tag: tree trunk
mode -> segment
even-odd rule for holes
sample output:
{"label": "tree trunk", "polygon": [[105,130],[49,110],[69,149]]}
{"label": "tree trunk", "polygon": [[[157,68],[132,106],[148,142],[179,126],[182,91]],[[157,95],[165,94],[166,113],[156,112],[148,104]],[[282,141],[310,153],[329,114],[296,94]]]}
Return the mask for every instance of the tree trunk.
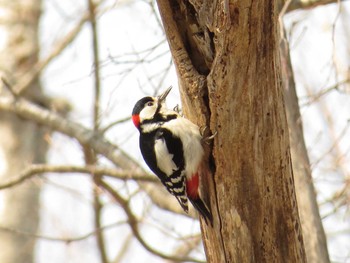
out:
{"label": "tree trunk", "polygon": [[[26,72],[32,69],[38,59],[39,46],[38,35],[38,25],[41,9],[41,0],[9,0],[0,2],[1,16],[1,31],[6,37],[2,39],[4,43],[0,55],[0,65],[3,77],[14,86]],[[0,219],[0,226],[10,231],[0,233],[0,263],[27,263],[34,262],[34,253],[35,239],[29,235],[18,234],[18,232],[37,233],[39,221],[39,210],[40,182],[29,181],[22,185],[2,191],[3,203]],[[0,167],[0,177],[2,181],[6,181],[13,177],[18,176],[21,171],[31,163],[44,162],[47,146],[43,139],[44,135],[44,129],[32,122],[20,118],[13,114],[1,112],[0,117],[0,152],[2,167]],[[40,92],[40,83],[37,79],[31,86],[27,88],[23,95],[31,98]],[[1,92],[1,96],[12,96],[4,86]]]}
{"label": "tree trunk", "polygon": [[199,124],[210,126],[211,130],[217,132],[209,159],[211,176],[202,176],[203,192],[210,201],[212,211],[214,215],[214,228],[202,224],[204,242],[208,262],[306,262],[295,192],[289,147],[288,129],[283,100],[283,91],[280,76],[279,40],[278,27],[278,12],[276,4],[272,1],[237,1],[233,3],[228,1],[172,0],[158,0],[159,9],[177,70],[185,115]]}
{"label": "tree trunk", "polygon": [[312,178],[310,164],[304,139],[302,123],[296,91],[291,62],[289,54],[289,49],[287,41],[284,37],[281,41],[281,56],[282,76],[286,106],[287,118],[288,122],[291,148],[292,163],[296,189],[296,193],[300,218],[302,229],[307,260],[308,262],[329,263],[330,261],[328,253],[326,236],[323,227],[320,215],[315,191]]}

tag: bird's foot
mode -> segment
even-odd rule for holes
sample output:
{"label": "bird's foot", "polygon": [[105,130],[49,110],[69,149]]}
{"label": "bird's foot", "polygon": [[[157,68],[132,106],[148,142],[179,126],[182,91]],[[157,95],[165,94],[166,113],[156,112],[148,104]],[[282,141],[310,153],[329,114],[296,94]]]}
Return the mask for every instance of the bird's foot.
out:
{"label": "bird's foot", "polygon": [[217,131],[214,132],[214,134],[208,135],[208,134],[210,131],[208,127],[207,126],[204,126],[200,127],[200,133],[202,137],[202,142],[203,142],[209,145],[212,140],[214,139],[217,134]]}
{"label": "bird's foot", "polygon": [[173,112],[174,111],[180,115],[181,116],[183,116],[182,112],[178,104],[173,108]]}

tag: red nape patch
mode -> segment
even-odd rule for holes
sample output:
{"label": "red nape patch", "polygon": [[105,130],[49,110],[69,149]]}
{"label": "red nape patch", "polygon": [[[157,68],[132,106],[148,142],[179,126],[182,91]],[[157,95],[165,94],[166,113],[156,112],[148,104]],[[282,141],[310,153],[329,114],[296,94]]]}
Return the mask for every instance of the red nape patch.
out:
{"label": "red nape patch", "polygon": [[194,174],[191,179],[186,182],[186,190],[187,194],[190,198],[195,199],[199,197],[199,191],[198,193],[199,185],[199,178],[198,174]]}
{"label": "red nape patch", "polygon": [[139,128],[140,122],[140,118],[138,114],[134,114],[136,115],[132,115],[132,120],[134,124],[137,128]]}

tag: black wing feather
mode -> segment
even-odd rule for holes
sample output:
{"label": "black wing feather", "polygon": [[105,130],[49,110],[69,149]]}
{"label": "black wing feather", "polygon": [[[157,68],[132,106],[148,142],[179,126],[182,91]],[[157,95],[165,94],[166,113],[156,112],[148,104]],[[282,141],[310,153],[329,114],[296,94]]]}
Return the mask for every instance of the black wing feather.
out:
{"label": "black wing feather", "polygon": [[184,170],[185,164],[183,157],[183,148],[181,140],[177,137],[172,135],[171,132],[164,128],[160,128],[148,133],[141,133],[140,136],[140,142],[139,140],[141,152],[146,163],[149,167],[162,181],[167,180],[168,176],[157,166],[156,154],[154,149],[155,141],[159,139],[164,139],[169,153],[173,155],[173,160],[179,171]]}
{"label": "black wing feather", "polygon": [[[183,175],[181,180],[177,182],[175,181],[182,176],[180,175],[184,172],[185,162],[183,156],[183,146],[181,140],[177,137],[173,135],[170,131],[164,128],[159,128],[149,133],[140,133],[140,146],[141,152],[146,163],[149,167],[160,179],[170,193],[175,196],[184,210],[188,211],[187,201],[186,194],[185,177]],[[160,140],[158,139],[164,140],[166,144],[169,154],[173,155],[172,159],[178,169],[168,176],[157,166],[157,162],[154,147],[156,140]]]}

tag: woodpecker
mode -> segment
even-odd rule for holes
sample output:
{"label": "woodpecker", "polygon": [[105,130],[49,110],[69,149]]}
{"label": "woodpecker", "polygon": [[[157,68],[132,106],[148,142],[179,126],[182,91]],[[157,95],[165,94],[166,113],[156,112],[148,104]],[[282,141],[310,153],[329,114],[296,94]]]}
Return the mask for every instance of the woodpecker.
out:
{"label": "woodpecker", "polygon": [[212,215],[210,211],[199,195],[199,185],[200,175],[198,170],[204,156],[204,150],[202,144],[202,136],[199,127],[187,119],[183,117],[177,111],[166,108],[165,100],[172,87],[170,87],[160,95],[156,97],[147,96],[139,100],[135,105],[132,112],[132,121],[140,133],[139,144],[142,155],[146,163],[149,167],[159,178],[171,195],[175,196],[184,211],[188,214],[188,199],[204,219],[206,223],[210,222],[212,224]]}

